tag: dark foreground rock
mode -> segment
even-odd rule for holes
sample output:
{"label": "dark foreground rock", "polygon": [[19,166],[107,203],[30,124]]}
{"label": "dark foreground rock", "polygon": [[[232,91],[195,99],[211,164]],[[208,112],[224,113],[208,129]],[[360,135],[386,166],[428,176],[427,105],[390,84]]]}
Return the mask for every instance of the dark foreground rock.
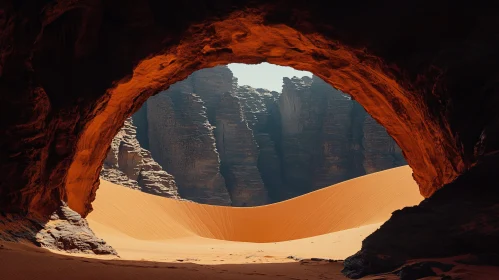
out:
{"label": "dark foreground rock", "polygon": [[394,212],[391,218],[376,231],[364,240],[360,251],[345,260],[344,275],[353,278],[358,278],[366,275],[391,271],[402,265],[408,260],[414,259],[447,257],[470,254],[480,256],[475,258],[476,263],[492,264],[498,261],[491,260],[491,256],[496,256],[499,251],[499,192],[496,187],[495,175],[493,169],[498,164],[488,161],[481,163],[454,182],[448,185],[430,198],[426,199],[417,206],[405,208]]}
{"label": "dark foreground rock", "polygon": [[424,261],[416,263],[407,265],[396,271],[395,274],[399,276],[401,280],[415,280],[431,276],[438,276],[434,269],[437,269],[441,271],[446,272],[450,271],[454,266],[453,264],[448,264],[435,261]]}
{"label": "dark foreground rock", "polygon": [[48,219],[38,216],[27,216],[16,214],[0,213],[0,241],[19,242],[26,242],[50,249],[64,251],[72,253],[80,253],[106,255],[117,255],[117,252],[103,240],[95,236],[94,232],[90,228],[86,220],[67,206],[63,205],[54,212]]}
{"label": "dark foreground rock", "polygon": [[98,238],[90,228],[87,221],[74,211],[64,204],[57,211],[53,213],[49,220],[45,225],[36,235],[36,240],[39,245],[46,248],[61,250],[73,253],[82,253],[104,255],[117,255],[116,251],[102,239]]}

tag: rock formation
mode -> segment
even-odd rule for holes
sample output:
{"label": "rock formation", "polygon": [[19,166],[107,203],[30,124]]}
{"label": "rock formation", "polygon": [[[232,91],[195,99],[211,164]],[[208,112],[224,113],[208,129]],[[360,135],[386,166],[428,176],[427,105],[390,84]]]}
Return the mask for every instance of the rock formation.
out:
{"label": "rock formation", "polygon": [[117,255],[116,251],[102,239],[97,237],[90,227],[88,223],[82,216],[71,209],[63,202],[62,205],[47,218],[43,217],[30,215],[26,216],[18,213],[6,213],[0,212],[0,241],[18,242],[25,243],[32,243],[42,247],[74,253],[96,254],[103,255]]}
{"label": "rock formation", "polygon": [[136,137],[136,129],[131,118],[128,118],[113,140],[101,171],[101,177],[108,181],[145,192],[166,197],[179,198],[176,185],[173,176],[164,171],[160,165],[153,159],[150,152],[141,147]]}
{"label": "rock formation", "polygon": [[[429,198],[439,190],[449,187],[462,176],[471,176],[462,187],[479,191],[489,182],[496,182],[499,144],[499,129],[497,72],[499,68],[498,7],[477,1],[457,4],[450,10],[447,5],[433,1],[384,1],[382,5],[364,4],[359,1],[333,1],[326,10],[321,0],[295,1],[258,0],[224,1],[190,0],[181,1],[135,0],[123,5],[92,0],[24,1],[6,0],[1,5],[0,32],[0,89],[2,96],[0,175],[0,210],[6,213],[34,214],[47,218],[66,201],[72,209],[84,216],[90,213],[99,183],[99,172],[113,138],[126,118],[136,111],[149,97],[200,69],[230,62],[249,63],[269,62],[313,72],[360,103],[372,117],[386,128],[400,146],[423,196]],[[496,212],[479,211],[480,203],[466,204],[466,196],[454,195],[452,187],[446,194],[447,209],[465,208],[468,213],[488,218],[486,228],[497,227]],[[490,235],[475,227],[460,241],[478,241],[497,251],[497,243],[489,240]],[[427,209],[417,207],[391,224],[403,227],[404,216],[425,220]],[[441,231],[428,239],[443,240],[453,231]],[[472,171],[483,165],[490,166],[485,177]],[[489,195],[490,205],[498,205],[499,195]],[[424,247],[417,236],[410,242],[419,246],[424,256]],[[456,215],[453,226],[463,226],[465,221]],[[371,249],[373,256],[377,251],[391,246],[378,246]],[[430,222],[418,228],[430,228],[439,223]],[[461,253],[468,253],[474,248],[463,246]],[[433,211],[436,218],[445,217],[438,211]],[[331,16],[331,11],[336,11],[343,16]],[[386,235],[394,243],[396,238]]]}
{"label": "rock formation", "polygon": [[[194,201],[226,204],[226,200],[210,199],[191,181],[199,176],[201,181],[213,181],[215,185],[200,187],[212,189],[212,195],[217,196],[213,190],[218,189],[223,197],[229,192],[233,206],[253,206],[283,200],[365,174],[403,165],[404,161],[396,144],[383,128],[366,113],[364,109],[347,95],[335,89],[316,76],[299,78],[285,78],[282,94],[248,86],[238,86],[237,80],[227,66],[218,66],[197,72],[147,102],[145,106],[132,117],[141,124],[137,138],[151,147],[153,155],[167,171],[175,175],[180,191]],[[184,138],[205,143],[205,151],[187,155]],[[186,164],[181,161],[203,162],[203,171],[193,169],[194,163]],[[114,164],[111,153],[106,161]],[[135,170],[124,170],[129,174],[134,174]],[[225,184],[220,180],[219,172],[223,177]],[[131,184],[123,179],[123,184]]]}
{"label": "rock formation", "polygon": [[203,101],[197,95],[193,94],[190,85],[190,79],[173,85],[168,91],[162,92],[148,100],[147,105],[148,132],[149,144],[152,153],[164,169],[175,176],[181,197],[203,203],[219,205],[230,205],[231,201],[225,183],[224,179],[220,173],[220,161],[213,133],[213,128],[208,121]]}
{"label": "rock formation", "polygon": [[[352,150],[352,130],[355,126],[353,120],[354,116],[352,110],[355,102],[351,100],[351,97],[335,89],[316,76],[312,76],[313,80],[310,89],[311,93],[317,96],[313,105],[317,108],[321,128],[317,136],[319,143],[318,145],[319,149],[315,162],[315,168],[312,180],[312,189],[317,189],[365,174],[362,169],[356,168],[356,161],[363,159],[357,156]],[[395,167],[396,165],[385,167],[379,167],[377,171]],[[380,125],[381,129],[379,133],[390,137]],[[359,149],[361,155],[366,149]]]}
{"label": "rock formation", "polygon": [[261,177],[268,192],[271,201],[278,201],[287,199],[293,197],[292,193],[282,182],[281,160],[277,146],[280,143],[279,134],[280,121],[276,101],[279,97],[279,93],[274,91],[269,91],[265,89],[255,89],[249,86],[238,86],[235,93],[239,98],[242,107],[249,127],[253,131],[253,135],[258,146],[259,153],[257,166],[260,172]]}
{"label": "rock formation", "polygon": [[50,220],[43,228],[36,233],[36,241],[43,247],[52,249],[61,250],[72,253],[82,253],[104,255],[118,255],[116,251],[102,239],[98,238],[90,228],[87,221],[74,211],[67,206],[63,205],[51,215]]}
{"label": "rock formation", "polygon": [[251,129],[249,128],[245,118],[238,98],[230,92],[226,92],[221,98],[216,111],[216,126],[215,133],[217,145],[217,149],[220,154],[221,162],[221,169],[233,202],[233,206],[248,206],[263,205],[269,203],[268,194],[260,175],[258,164],[259,151]]}
{"label": "rock formation", "polygon": [[298,195],[362,175],[406,164],[394,140],[388,134],[385,129],[369,116],[360,105],[349,96],[335,89],[316,76],[299,78],[284,79],[283,91],[278,101],[279,116],[281,127],[275,127],[280,131],[279,142],[284,184],[289,187]]}

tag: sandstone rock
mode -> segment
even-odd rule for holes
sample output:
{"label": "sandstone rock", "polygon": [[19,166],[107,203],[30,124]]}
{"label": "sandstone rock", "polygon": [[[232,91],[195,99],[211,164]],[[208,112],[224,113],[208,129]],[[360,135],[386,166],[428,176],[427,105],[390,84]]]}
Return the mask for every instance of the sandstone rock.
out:
{"label": "sandstone rock", "polygon": [[276,101],[280,94],[274,91],[269,91],[265,89],[255,89],[249,86],[238,86],[235,93],[239,98],[242,107],[249,127],[252,129],[254,137],[258,145],[259,154],[258,157],[258,168],[262,179],[272,201],[281,201],[293,197],[288,188],[282,184],[282,178],[281,162],[278,146],[280,142],[280,121]]}
{"label": "sandstone rock", "polygon": [[380,125],[370,116],[366,113],[364,122],[363,135],[364,159],[363,166],[367,174],[406,164],[395,142],[388,134],[385,129]]}
{"label": "sandstone rock", "polygon": [[258,148],[251,129],[249,128],[237,97],[228,91],[221,98],[216,111],[216,125],[215,134],[217,145],[217,149],[220,155],[221,161],[221,169],[231,196],[233,206],[248,206],[263,205],[269,203],[268,194],[261,178],[258,168]]}
{"label": "sandstone rock", "polygon": [[326,104],[323,96],[313,95],[310,89],[311,80],[308,76],[302,79],[295,77],[291,79],[284,78],[283,90],[278,102],[281,126],[280,149],[284,183],[294,196],[300,195],[310,191],[311,182],[314,172],[315,162],[320,152],[320,144],[321,122],[320,115],[325,111],[322,107]]}
{"label": "sandstone rock", "polygon": [[349,179],[370,173],[396,167],[405,164],[401,151],[385,129],[367,114],[364,109],[349,96],[337,90],[314,75],[311,80],[309,77],[284,79],[283,92],[278,101],[281,126],[280,145],[280,153],[282,158],[283,180],[287,186],[292,188],[296,195],[328,186]]}
{"label": "sandstone rock", "polygon": [[190,77],[192,78],[192,92],[201,97],[206,107],[206,113],[209,121],[212,125],[216,122],[215,117],[217,108],[223,94],[227,92],[234,92],[235,88],[235,81],[231,70],[226,66],[217,66],[210,68],[202,69],[193,73]]}
{"label": "sandstone rock", "polygon": [[310,89],[312,94],[318,96],[317,101],[325,103],[316,105],[319,111],[320,127],[317,137],[321,148],[315,161],[314,172],[311,189],[315,190],[343,181],[353,178],[363,173],[362,171],[355,170],[353,162],[357,159],[351,150],[352,136],[352,114],[353,102],[349,96],[335,89],[316,76],[313,76],[313,81]]}
{"label": "sandstone rock", "polygon": [[[99,172],[111,142],[123,121],[151,95],[202,68],[230,62],[255,63],[266,61],[315,72],[339,89],[352,95],[380,123],[385,127],[401,146],[424,196],[430,197],[443,186],[455,181],[499,151],[499,142],[497,78],[499,41],[495,34],[499,19],[495,5],[485,5],[476,0],[451,9],[434,1],[406,2],[391,0],[377,6],[332,1],[330,9],[324,9],[323,1],[232,1],[230,6],[224,0],[209,4],[205,1],[137,1],[124,5],[104,5],[90,0],[26,2],[8,0],[2,7],[0,26],[0,87],[2,95],[0,178],[0,207],[2,211],[45,215],[53,212],[64,199],[79,214],[88,215],[98,187]],[[485,179],[477,178],[466,186],[470,189],[481,189]],[[452,209],[468,208],[464,205],[449,203]],[[484,212],[483,217],[497,217],[495,212]],[[331,16],[331,11],[341,11],[344,16]],[[165,16],[165,11],[174,11],[171,16]],[[497,177],[496,168],[489,172]],[[204,7],[193,12],[192,7]]]}
{"label": "sandstone rock", "polygon": [[86,220],[77,213],[64,204],[57,211],[53,213],[50,219],[36,235],[36,241],[43,247],[60,250],[72,253],[81,253],[105,255],[117,255],[117,252],[103,240],[96,237],[94,233],[90,228]]}
{"label": "sandstone rock", "polygon": [[151,98],[147,102],[148,135],[151,152],[164,169],[174,175],[178,186],[180,195],[184,198],[203,203],[218,205],[230,205],[231,201],[224,179],[220,173],[220,161],[213,133],[213,128],[208,121],[203,101],[196,95],[192,93],[192,88],[189,79],[174,85],[167,91],[162,92]]}
{"label": "sandstone rock", "polygon": [[179,198],[176,185],[173,176],[164,171],[160,165],[153,159],[150,152],[141,147],[136,137],[136,129],[131,118],[128,118],[121,129],[112,141],[111,146],[102,168],[101,173],[101,177],[108,181],[134,189],[161,196],[175,198]]}

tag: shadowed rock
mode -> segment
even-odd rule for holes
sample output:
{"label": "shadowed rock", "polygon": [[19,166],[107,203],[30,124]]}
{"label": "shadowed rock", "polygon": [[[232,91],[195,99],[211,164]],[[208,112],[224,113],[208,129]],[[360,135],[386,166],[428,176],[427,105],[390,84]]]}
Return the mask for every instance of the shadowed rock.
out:
{"label": "shadowed rock", "polygon": [[125,122],[122,128],[117,134],[113,140],[109,151],[103,165],[100,176],[104,179],[108,181],[134,189],[161,196],[175,198],[179,198],[176,184],[173,176],[164,171],[160,165],[153,159],[150,152],[141,147],[136,137],[136,128],[133,124],[132,119],[128,118]]}
{"label": "shadowed rock", "polygon": [[51,215],[50,219],[45,225],[36,235],[36,241],[43,247],[60,250],[73,253],[82,253],[104,255],[117,255],[116,251],[102,239],[98,238],[90,228],[87,221],[74,211],[64,204],[55,212]]}

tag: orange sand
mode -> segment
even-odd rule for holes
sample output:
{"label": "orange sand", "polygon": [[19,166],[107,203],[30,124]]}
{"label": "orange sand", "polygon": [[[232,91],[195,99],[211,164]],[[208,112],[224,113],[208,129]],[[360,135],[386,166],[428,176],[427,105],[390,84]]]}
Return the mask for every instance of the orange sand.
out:
{"label": "orange sand", "polygon": [[286,257],[291,255],[303,258],[318,257],[324,258],[343,259],[359,250],[363,239],[378,228],[380,224],[388,219],[394,210],[419,203],[422,199],[408,165],[350,180],[286,201],[265,206],[241,208],[205,205],[191,202],[180,201],[147,194],[102,181],[94,206],[95,210],[88,217],[89,223],[98,236],[104,239],[117,250],[121,257],[127,259],[143,259],[159,261],[174,261],[178,259],[187,259],[196,263],[241,263],[289,261]]}

